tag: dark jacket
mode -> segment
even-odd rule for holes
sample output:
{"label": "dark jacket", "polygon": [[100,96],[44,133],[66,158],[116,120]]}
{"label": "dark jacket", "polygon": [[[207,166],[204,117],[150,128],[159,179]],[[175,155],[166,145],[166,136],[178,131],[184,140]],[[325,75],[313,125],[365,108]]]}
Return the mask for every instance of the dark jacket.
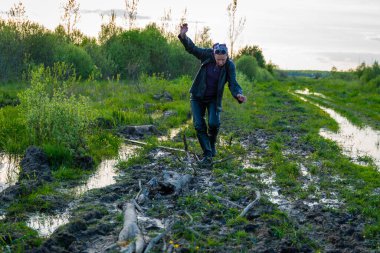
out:
{"label": "dark jacket", "polygon": [[[206,49],[195,46],[191,39],[186,36],[183,40],[180,35],[178,37],[184,46],[186,51],[198,58],[201,62],[201,66],[196,76],[190,89],[191,99],[202,99],[205,93],[206,87],[206,81],[207,77],[206,68],[206,64],[212,62],[216,63],[214,56],[213,50],[210,48]],[[224,89],[226,82],[228,82],[228,86],[232,95],[232,96],[236,98],[237,94],[242,94],[242,90],[236,80],[236,71],[234,63],[228,58],[226,64],[222,67],[220,75],[218,84],[217,97],[217,110],[221,112],[222,106],[222,100]]]}

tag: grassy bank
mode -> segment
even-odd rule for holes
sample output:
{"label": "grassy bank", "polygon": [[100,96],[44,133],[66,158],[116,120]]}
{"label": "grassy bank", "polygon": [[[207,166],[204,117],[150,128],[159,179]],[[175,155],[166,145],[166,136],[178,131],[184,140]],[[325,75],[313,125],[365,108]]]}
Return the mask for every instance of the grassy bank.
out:
{"label": "grassy bank", "polygon": [[339,79],[326,78],[317,80],[305,79],[290,83],[291,90],[308,87],[311,91],[320,93],[328,97],[328,99],[324,99],[320,97],[313,97],[315,101],[320,103],[335,110],[349,118],[354,124],[361,126],[368,125],[380,131],[380,89],[376,85],[361,82],[357,80],[353,81],[346,81]]}

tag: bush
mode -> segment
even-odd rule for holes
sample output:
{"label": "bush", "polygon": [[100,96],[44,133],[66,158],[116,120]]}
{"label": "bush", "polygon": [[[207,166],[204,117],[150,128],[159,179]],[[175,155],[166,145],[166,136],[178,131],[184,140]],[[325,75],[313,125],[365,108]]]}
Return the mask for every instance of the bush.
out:
{"label": "bush", "polygon": [[67,64],[57,64],[52,68],[41,66],[31,73],[31,87],[19,94],[22,112],[24,113],[27,128],[32,137],[34,144],[39,145],[49,143],[55,145],[60,145],[72,151],[78,150],[83,143],[83,139],[91,119],[91,113],[88,99],[81,96],[77,97],[69,94],[69,85],[75,80],[75,76],[71,76],[67,79],[64,75],[71,72]]}
{"label": "bush", "polygon": [[249,80],[252,81],[270,81],[274,79],[274,78],[270,72],[266,69],[262,68],[258,65],[257,61],[253,56],[243,55],[236,62],[236,66],[237,70],[246,75]]}
{"label": "bush", "polygon": [[257,78],[258,72],[259,67],[256,59],[252,56],[242,55],[236,62],[236,66],[237,70],[241,72],[246,75],[248,79],[252,81]]}
{"label": "bush", "polygon": [[65,44],[58,48],[55,57],[54,62],[64,62],[68,64],[68,65],[72,65],[75,69],[77,74],[83,78],[88,78],[90,74],[91,74],[95,67],[93,62],[91,58],[87,52],[82,48],[78,46],[76,46],[72,44]]}
{"label": "bush", "polygon": [[84,48],[88,54],[89,54],[93,61],[96,67],[95,68],[99,70],[101,74],[101,78],[105,79],[115,77],[117,74],[117,67],[115,63],[107,53],[104,47],[98,45],[94,42],[85,45]]}

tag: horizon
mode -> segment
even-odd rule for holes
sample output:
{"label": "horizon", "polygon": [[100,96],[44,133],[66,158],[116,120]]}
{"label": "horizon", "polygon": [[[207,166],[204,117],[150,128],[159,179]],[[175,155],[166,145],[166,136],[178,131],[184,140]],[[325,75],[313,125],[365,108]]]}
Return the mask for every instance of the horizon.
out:
{"label": "horizon", "polygon": [[[290,0],[286,2],[278,0],[270,0],[266,2],[239,0],[237,8],[237,18],[246,17],[246,24],[236,44],[236,49],[249,45],[258,45],[263,51],[264,56],[267,62],[271,61],[284,70],[313,70],[328,71],[335,66],[339,71],[343,71],[355,68],[364,62],[368,65],[380,60],[380,32],[378,28],[380,24],[380,3],[375,0],[336,0],[333,4],[326,0],[311,0],[306,3],[300,0]],[[142,28],[153,22],[159,25],[164,12],[171,10],[172,17],[169,30],[174,32],[186,7],[187,9],[186,20],[189,24],[189,37],[194,38],[195,33],[206,26],[210,27],[211,39],[215,42],[225,42],[229,44],[227,39],[228,25],[227,7],[230,2],[226,0],[203,2],[199,0],[186,1],[162,0],[158,3],[147,0],[140,0],[137,9],[137,28]],[[80,5],[80,18],[77,27],[83,33],[88,36],[97,38],[101,24],[108,21],[107,13],[113,10],[117,11],[117,24],[126,28],[122,15],[124,8],[124,0],[113,0],[106,3],[99,0],[76,0]],[[63,12],[62,6],[65,1],[55,0],[44,2],[40,0],[26,0],[20,2],[24,4],[28,20],[39,23],[48,29],[52,30],[60,24],[60,18]],[[0,9],[1,17],[6,19],[6,13],[12,6],[21,1],[11,0],[3,0]],[[100,14],[104,15],[103,21]]]}

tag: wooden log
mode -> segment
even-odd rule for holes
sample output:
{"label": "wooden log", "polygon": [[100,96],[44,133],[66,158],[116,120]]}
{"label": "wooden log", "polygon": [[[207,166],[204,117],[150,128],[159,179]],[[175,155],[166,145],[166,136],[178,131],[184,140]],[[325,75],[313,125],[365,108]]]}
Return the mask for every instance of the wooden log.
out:
{"label": "wooden log", "polygon": [[131,252],[142,253],[144,249],[145,245],[144,238],[140,229],[137,224],[137,216],[135,206],[132,202],[129,202],[124,205],[123,209],[124,213],[124,223],[123,228],[119,234],[118,244],[121,248],[121,252]]}

